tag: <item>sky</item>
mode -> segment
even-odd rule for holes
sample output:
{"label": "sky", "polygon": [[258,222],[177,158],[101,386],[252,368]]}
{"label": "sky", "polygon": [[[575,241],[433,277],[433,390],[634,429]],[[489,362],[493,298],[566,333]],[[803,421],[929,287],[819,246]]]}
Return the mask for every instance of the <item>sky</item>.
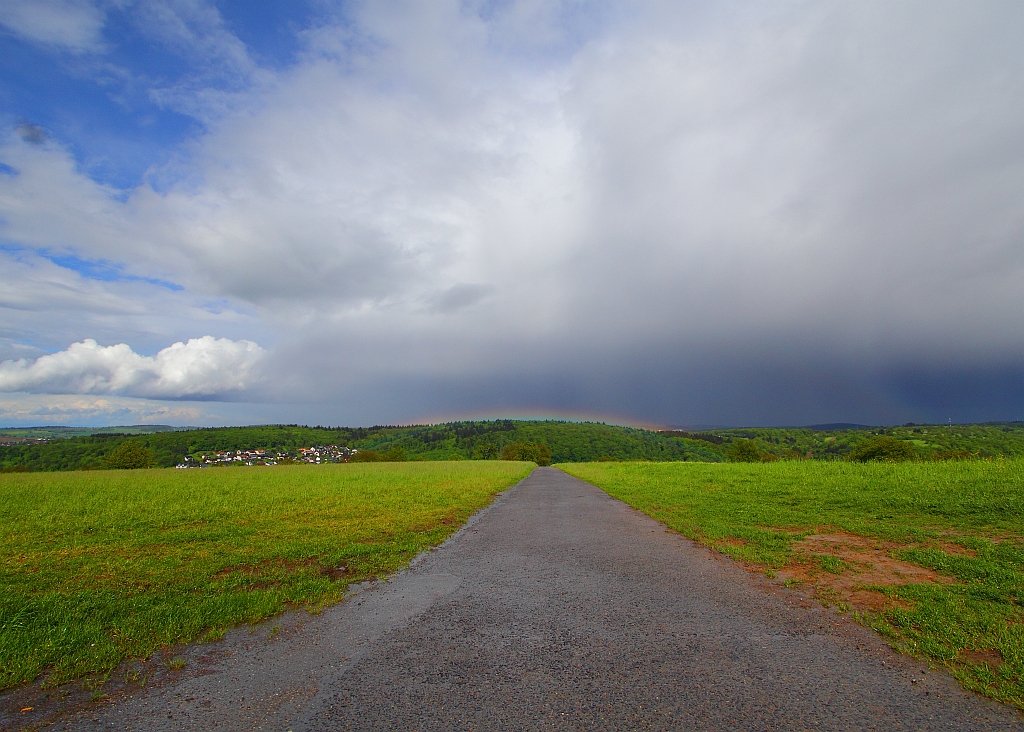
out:
{"label": "sky", "polygon": [[361,426],[504,417],[588,419],[651,426],[770,426],[850,422],[866,424],[1024,420],[1024,4],[1016,2],[566,0],[422,1],[5,0],[0,6],[0,425],[226,424],[291,423]]}

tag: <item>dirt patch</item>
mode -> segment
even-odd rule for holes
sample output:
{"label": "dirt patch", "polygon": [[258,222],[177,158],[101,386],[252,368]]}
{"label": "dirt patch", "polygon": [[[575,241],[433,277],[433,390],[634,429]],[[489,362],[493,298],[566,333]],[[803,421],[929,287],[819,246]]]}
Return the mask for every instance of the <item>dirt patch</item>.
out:
{"label": "dirt patch", "polygon": [[874,590],[857,590],[851,592],[849,596],[849,604],[854,607],[865,609],[875,612],[879,612],[892,603],[889,598],[881,592]]}
{"label": "dirt patch", "polygon": [[[1014,534],[1001,531],[987,531],[983,534],[977,533],[965,534],[955,530],[942,527],[928,527],[933,531],[940,535],[951,537],[953,541],[961,539],[972,539],[980,538],[995,545],[1001,544],[1006,542],[1015,543],[1021,542],[1022,538],[1019,533]],[[973,551],[954,544],[956,551],[962,552]]]}
{"label": "dirt patch", "polygon": [[344,565],[339,565],[334,567],[329,567],[319,566],[319,573],[322,575],[327,576],[335,580],[345,579],[355,574],[355,571]]}
{"label": "dirt patch", "polygon": [[231,577],[244,577],[250,579],[257,586],[261,585],[274,586],[280,581],[266,578],[285,572],[289,573],[312,569],[321,575],[329,577],[334,580],[345,579],[356,573],[344,564],[331,567],[323,566],[314,557],[303,560],[293,560],[281,559],[265,560],[252,564],[243,564],[228,566],[218,571],[211,579],[216,580],[225,579]]}
{"label": "dirt patch", "polygon": [[895,607],[910,608],[908,603],[890,598],[872,587],[895,587],[911,584],[953,584],[955,580],[932,570],[895,558],[893,554],[901,545],[847,533],[812,534],[793,544],[794,560],[789,566],[778,571],[777,576],[788,584],[806,584],[811,587],[815,596],[829,604],[845,603],[855,610],[876,612]]}
{"label": "dirt patch", "polygon": [[77,710],[99,710],[119,696],[172,682],[185,673],[197,675],[217,657],[218,648],[208,646],[176,646],[159,650],[148,659],[124,661],[108,674],[95,674],[58,686],[49,686],[45,674],[32,682],[0,692],[0,730],[32,730],[48,726],[64,715]]}
{"label": "dirt patch", "polygon": [[996,671],[1003,665],[1003,658],[1001,652],[996,649],[982,649],[980,650],[968,650],[962,651],[959,655],[959,661],[973,665],[987,665],[991,671]]}
{"label": "dirt patch", "polygon": [[955,556],[969,557],[970,558],[976,557],[977,553],[975,550],[969,549],[958,544],[946,542],[936,542],[931,545],[931,548],[938,549],[948,554]]}

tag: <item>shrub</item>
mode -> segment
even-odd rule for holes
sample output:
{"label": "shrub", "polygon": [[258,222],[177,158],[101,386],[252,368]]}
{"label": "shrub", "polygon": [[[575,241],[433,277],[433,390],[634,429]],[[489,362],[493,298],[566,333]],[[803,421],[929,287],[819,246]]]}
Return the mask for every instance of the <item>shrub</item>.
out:
{"label": "shrub", "polygon": [[917,459],[919,455],[911,443],[888,436],[878,436],[864,442],[849,454],[848,459],[852,461],[864,462],[877,461],[897,462]]}
{"label": "shrub", "polygon": [[395,446],[382,453],[371,450],[360,450],[356,452],[349,458],[349,462],[402,462],[408,460],[405,450],[399,446]]}

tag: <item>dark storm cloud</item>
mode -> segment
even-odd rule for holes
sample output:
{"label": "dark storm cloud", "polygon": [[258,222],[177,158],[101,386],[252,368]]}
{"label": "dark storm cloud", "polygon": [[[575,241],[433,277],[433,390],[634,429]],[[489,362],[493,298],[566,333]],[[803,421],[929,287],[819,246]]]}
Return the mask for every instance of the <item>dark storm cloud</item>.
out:
{"label": "dark storm cloud", "polygon": [[[1024,368],[1020,364],[986,365],[973,369],[931,368],[926,364],[869,363],[808,356],[800,353],[707,352],[699,354],[633,351],[618,359],[592,359],[574,348],[567,355],[574,365],[523,369],[521,361],[475,373],[456,375],[403,373],[342,383],[328,398],[291,406],[306,422],[335,424],[403,423],[500,416],[587,419],[648,426],[798,426],[841,421],[868,424],[969,422],[1024,419]],[[533,358],[552,355],[532,351]]]}

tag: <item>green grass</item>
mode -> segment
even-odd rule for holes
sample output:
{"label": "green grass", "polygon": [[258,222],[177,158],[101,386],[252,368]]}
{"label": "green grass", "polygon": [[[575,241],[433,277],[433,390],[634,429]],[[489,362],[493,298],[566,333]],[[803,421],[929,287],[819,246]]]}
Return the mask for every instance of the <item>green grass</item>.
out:
{"label": "green grass", "polygon": [[394,572],[421,551],[444,540],[497,493],[529,474],[533,464],[502,462],[440,462],[279,467],[241,470],[152,470],[0,475],[0,689],[45,676],[48,685],[109,671],[126,659],[147,657],[160,647],[221,636],[229,625],[258,622],[294,605],[315,609],[341,599],[349,583]]}
{"label": "green grass", "polygon": [[[946,667],[967,687],[1024,709],[1024,459],[932,463],[858,464],[838,462],[781,462],[762,464],[636,463],[563,464],[557,467],[595,485],[685,535],[772,573],[794,562],[793,543],[812,533],[843,531],[892,543],[891,556],[931,569],[956,581],[949,584],[922,583],[874,587],[895,601],[880,611],[857,616],[887,637],[895,648]],[[839,574],[846,568],[837,559],[818,557],[820,571]]]}

